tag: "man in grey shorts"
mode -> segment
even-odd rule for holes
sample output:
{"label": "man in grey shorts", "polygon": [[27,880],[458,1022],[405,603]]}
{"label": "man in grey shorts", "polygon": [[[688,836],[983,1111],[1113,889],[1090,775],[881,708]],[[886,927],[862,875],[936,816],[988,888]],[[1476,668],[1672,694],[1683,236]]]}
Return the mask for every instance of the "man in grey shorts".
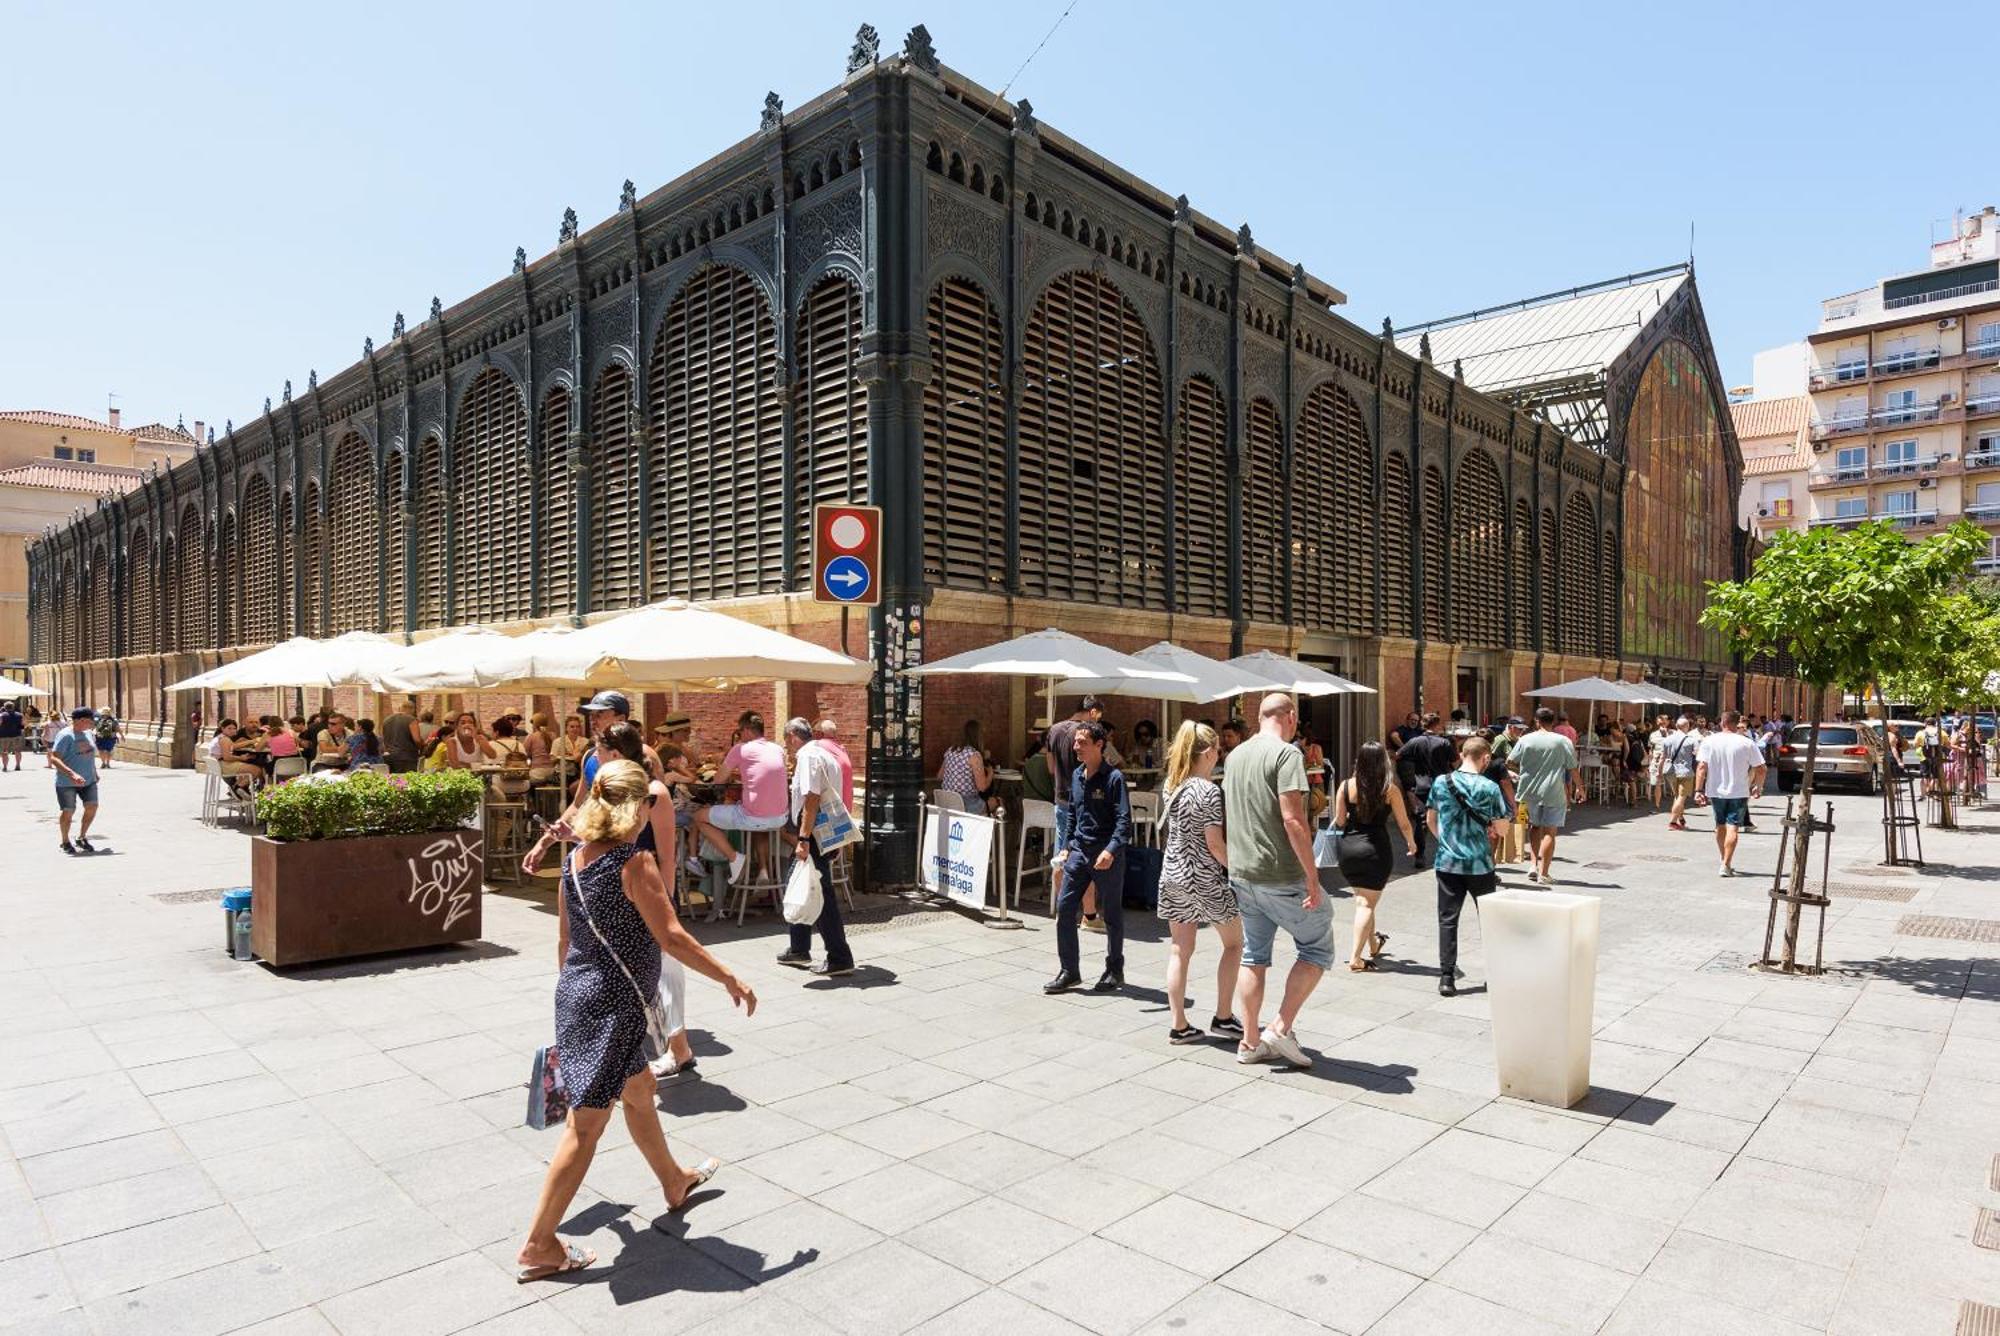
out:
{"label": "man in grey shorts", "polygon": [[[1311,1067],[1312,1060],[1295,1039],[1295,1020],[1333,960],[1332,910],[1319,884],[1306,805],[1308,786],[1303,754],[1291,741],[1298,726],[1297,706],[1289,693],[1271,693],[1260,702],[1258,733],[1232,751],[1223,777],[1229,874],[1244,924],[1244,950],[1237,990],[1237,1013],[1244,1027],[1237,1054],[1238,1063],[1281,1061],[1297,1068]],[[1281,926],[1293,937],[1297,952],[1275,1020],[1260,1032],[1259,1019],[1276,933]]]}

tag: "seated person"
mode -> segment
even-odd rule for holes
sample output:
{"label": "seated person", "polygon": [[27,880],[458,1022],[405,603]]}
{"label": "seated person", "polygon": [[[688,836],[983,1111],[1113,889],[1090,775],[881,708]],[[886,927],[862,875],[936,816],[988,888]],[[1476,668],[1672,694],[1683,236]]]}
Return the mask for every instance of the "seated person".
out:
{"label": "seated person", "polygon": [[348,765],[348,731],[346,718],[338,714],[329,714],[326,719],[326,726],[318,733],[312,765],[315,769],[344,768]]}
{"label": "seated person", "polygon": [[385,764],[380,737],[376,732],[374,720],[364,718],[358,722],[356,729],[347,738],[347,749],[350,768],[366,765]]}
{"label": "seated person", "polygon": [[705,842],[719,853],[728,852],[732,881],[740,880],[749,862],[743,853],[735,851],[722,831],[733,830],[754,832],[780,829],[787,820],[789,809],[788,781],[784,748],[766,738],[762,716],[748,710],[740,717],[735,744],[723,759],[713,782],[726,786],[733,778],[741,781],[742,794],[739,803],[714,805],[697,810],[693,827]]}
{"label": "seated person", "polygon": [[532,782],[528,773],[529,759],[526,744],[516,734],[516,729],[511,717],[503,716],[493,726],[494,737],[490,745],[493,759],[507,768],[506,772],[494,778],[493,785],[496,791],[506,798],[518,798],[526,793]]}
{"label": "seated person", "polygon": [[217,726],[211,741],[207,745],[207,754],[216,761],[223,779],[239,794],[246,794],[254,789],[263,775],[261,767],[245,759],[243,753],[247,750],[240,738],[237,720],[224,718]]}

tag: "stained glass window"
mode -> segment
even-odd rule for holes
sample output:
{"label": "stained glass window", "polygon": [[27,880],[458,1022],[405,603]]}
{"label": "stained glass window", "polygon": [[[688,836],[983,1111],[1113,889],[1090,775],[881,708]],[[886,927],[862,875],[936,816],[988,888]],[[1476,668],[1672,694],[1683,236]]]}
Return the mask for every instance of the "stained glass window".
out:
{"label": "stained glass window", "polygon": [[1670,340],[1654,354],[1641,379],[1625,432],[1627,471],[1623,509],[1625,520],[1624,656],[1630,659],[1723,661],[1727,654],[1719,636],[1699,627],[1698,618],[1707,601],[1705,581],[1730,578],[1735,501],[1729,483],[1714,393],[1692,348]]}

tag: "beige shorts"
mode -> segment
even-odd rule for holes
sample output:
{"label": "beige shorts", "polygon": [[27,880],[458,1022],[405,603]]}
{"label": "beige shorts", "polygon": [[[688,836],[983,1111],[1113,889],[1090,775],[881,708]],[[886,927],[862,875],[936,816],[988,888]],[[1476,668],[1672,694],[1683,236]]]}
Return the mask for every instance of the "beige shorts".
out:
{"label": "beige shorts", "polygon": [[19,736],[12,737],[0,737],[0,756],[15,755],[21,754],[23,746],[23,738]]}
{"label": "beige shorts", "polygon": [[1695,793],[1695,775],[1684,775],[1670,774],[1665,777],[1670,782],[1673,791],[1678,797],[1691,798]]}

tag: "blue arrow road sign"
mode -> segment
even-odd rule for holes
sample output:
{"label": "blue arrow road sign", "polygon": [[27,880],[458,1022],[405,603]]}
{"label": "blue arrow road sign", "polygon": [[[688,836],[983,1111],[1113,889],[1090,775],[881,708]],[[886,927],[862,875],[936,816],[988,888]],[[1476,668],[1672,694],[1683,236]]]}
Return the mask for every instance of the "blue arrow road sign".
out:
{"label": "blue arrow road sign", "polygon": [[836,599],[843,602],[855,602],[867,597],[872,582],[867,566],[858,558],[851,556],[839,556],[828,562],[824,571],[823,579],[828,592]]}

